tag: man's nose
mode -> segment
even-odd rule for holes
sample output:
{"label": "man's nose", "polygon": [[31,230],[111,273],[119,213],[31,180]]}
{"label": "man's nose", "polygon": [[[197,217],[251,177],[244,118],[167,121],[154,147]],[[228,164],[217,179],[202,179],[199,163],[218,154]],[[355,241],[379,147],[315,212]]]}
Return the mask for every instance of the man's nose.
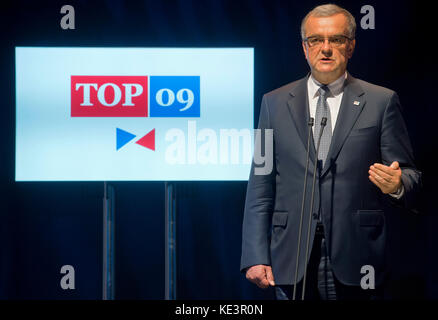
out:
{"label": "man's nose", "polygon": [[330,44],[328,39],[324,39],[324,41],[322,45],[321,49],[324,54],[329,54],[330,56],[332,52],[332,48]]}

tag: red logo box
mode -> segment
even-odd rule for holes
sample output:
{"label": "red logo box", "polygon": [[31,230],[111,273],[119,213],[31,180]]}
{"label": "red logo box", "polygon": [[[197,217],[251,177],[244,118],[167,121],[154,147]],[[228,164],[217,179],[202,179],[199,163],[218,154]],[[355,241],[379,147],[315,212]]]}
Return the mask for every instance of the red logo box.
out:
{"label": "red logo box", "polygon": [[71,117],[148,117],[148,76],[71,76]]}

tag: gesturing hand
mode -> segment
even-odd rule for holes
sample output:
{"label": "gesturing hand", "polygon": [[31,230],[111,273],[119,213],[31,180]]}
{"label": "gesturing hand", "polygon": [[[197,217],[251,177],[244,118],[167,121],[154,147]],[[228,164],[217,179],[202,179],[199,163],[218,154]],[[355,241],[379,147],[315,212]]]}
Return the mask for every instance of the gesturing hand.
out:
{"label": "gesturing hand", "polygon": [[401,179],[401,170],[397,161],[394,161],[390,166],[386,166],[382,164],[376,163],[370,166],[369,174],[369,178],[384,194],[395,193],[400,188],[402,184]]}
{"label": "gesturing hand", "polygon": [[246,278],[250,281],[254,283],[259,287],[264,289],[268,287],[270,286],[268,285],[275,286],[274,279],[271,266],[263,265],[257,265],[250,267],[246,272]]}

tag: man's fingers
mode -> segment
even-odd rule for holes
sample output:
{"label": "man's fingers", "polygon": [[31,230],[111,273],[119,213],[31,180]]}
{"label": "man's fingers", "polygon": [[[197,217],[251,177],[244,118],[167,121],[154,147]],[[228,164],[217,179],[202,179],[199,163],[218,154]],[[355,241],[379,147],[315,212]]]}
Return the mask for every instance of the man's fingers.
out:
{"label": "man's fingers", "polygon": [[389,175],[393,174],[394,171],[395,170],[389,167],[379,163],[374,163],[370,168],[376,171],[385,173]]}
{"label": "man's fingers", "polygon": [[271,266],[260,265],[256,265],[249,268],[246,273],[246,278],[255,284],[259,287],[264,289],[268,287],[270,283],[269,282],[267,278],[267,269],[268,267],[271,271]]}
{"label": "man's fingers", "polygon": [[382,181],[382,183],[388,182],[389,184],[392,180],[392,176],[383,171],[379,169],[374,166],[371,166],[369,172],[370,176],[371,175],[379,181]]}
{"label": "man's fingers", "polygon": [[269,285],[268,281],[266,277],[266,273],[265,266],[261,266],[261,267],[256,275],[255,284],[259,287],[264,289],[268,287]]}
{"label": "man's fingers", "polygon": [[265,278],[261,280],[256,283],[259,287],[265,289],[269,287],[269,283],[267,279],[266,280],[266,276]]}
{"label": "man's fingers", "polygon": [[396,191],[398,187],[393,181],[389,182],[386,180],[382,178],[377,176],[373,173],[370,173],[369,178],[369,180],[375,184],[382,192],[386,194],[388,193],[392,193]]}
{"label": "man's fingers", "polygon": [[399,168],[396,169],[393,167],[392,166],[394,164],[394,161],[391,165],[391,166],[385,166],[385,165],[378,163],[376,163],[370,167],[374,167],[374,168],[392,176],[396,174]]}
{"label": "man's fingers", "polygon": [[374,177],[377,181],[386,186],[391,190],[397,185],[399,185],[401,174],[401,170],[397,161],[394,161],[390,166],[386,166],[382,164],[376,163],[370,166],[369,174]]}
{"label": "man's fingers", "polygon": [[266,277],[269,284],[269,285],[274,286],[275,286],[274,277],[272,272],[272,268],[269,266],[267,266],[266,269]]}
{"label": "man's fingers", "polygon": [[393,161],[390,166],[387,166],[379,163],[375,163],[370,166],[370,170],[368,171],[369,175],[369,179],[385,194],[389,193],[393,193],[397,191],[401,184],[401,176],[402,172],[397,161]]}
{"label": "man's fingers", "polygon": [[370,174],[369,178],[374,184],[382,190],[382,189],[384,186],[375,178],[371,175]]}

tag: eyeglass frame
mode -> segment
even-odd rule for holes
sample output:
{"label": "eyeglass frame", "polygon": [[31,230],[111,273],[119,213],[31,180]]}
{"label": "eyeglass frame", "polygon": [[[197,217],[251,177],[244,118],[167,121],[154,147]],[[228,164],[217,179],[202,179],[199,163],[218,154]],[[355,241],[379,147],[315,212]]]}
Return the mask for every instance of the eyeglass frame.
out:
{"label": "eyeglass frame", "polygon": [[[315,47],[322,46],[325,42],[326,38],[328,40],[330,45],[333,47],[339,47],[346,43],[346,40],[345,42],[338,45],[334,45],[330,40],[330,37],[341,37],[345,39],[351,41],[355,39],[353,38],[351,38],[345,35],[335,35],[328,37],[322,37],[317,35],[313,35],[305,38],[302,40],[308,44],[309,48],[313,48]],[[310,45],[308,40],[311,38],[323,38],[323,42],[319,44],[315,45]]]}

